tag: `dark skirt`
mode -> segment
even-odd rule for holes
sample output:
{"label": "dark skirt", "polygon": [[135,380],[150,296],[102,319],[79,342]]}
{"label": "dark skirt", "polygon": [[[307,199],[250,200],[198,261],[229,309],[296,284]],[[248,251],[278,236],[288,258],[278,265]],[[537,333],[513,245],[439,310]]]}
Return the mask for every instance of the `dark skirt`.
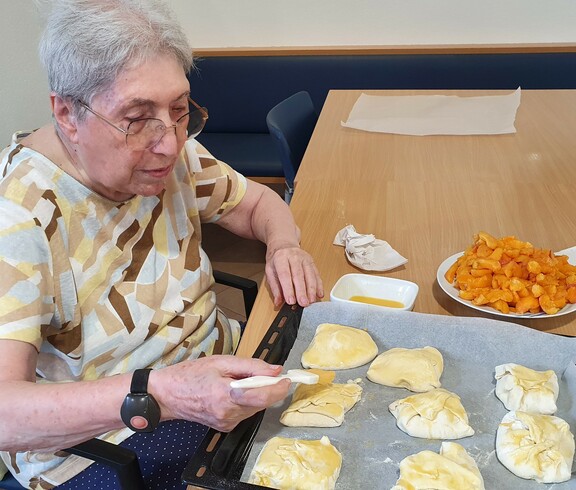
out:
{"label": "dark skirt", "polygon": [[[136,452],[145,482],[149,490],[183,490],[187,487],[181,480],[182,472],[200,444],[209,427],[196,423],[180,420],[162,422],[153,433],[136,433],[124,441],[120,445]],[[94,463],[72,479],[57,487],[58,490],[120,490],[115,471],[102,464]]]}

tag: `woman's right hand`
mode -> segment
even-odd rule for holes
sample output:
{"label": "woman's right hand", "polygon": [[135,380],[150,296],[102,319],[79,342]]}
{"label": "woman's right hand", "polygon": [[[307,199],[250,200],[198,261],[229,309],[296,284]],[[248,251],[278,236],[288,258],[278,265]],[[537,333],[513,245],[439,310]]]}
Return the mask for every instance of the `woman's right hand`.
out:
{"label": "woman's right hand", "polygon": [[290,385],[289,380],[283,380],[274,385],[260,388],[246,389],[231,389],[230,381],[256,375],[277,376],[281,372],[282,366],[271,365],[261,360],[227,356],[216,355],[190,361],[185,361],[162,369],[151,371],[148,389],[161,406],[162,420],[179,418],[198,422],[224,432],[231,431],[238,423],[256,413],[282,400],[287,396]]}

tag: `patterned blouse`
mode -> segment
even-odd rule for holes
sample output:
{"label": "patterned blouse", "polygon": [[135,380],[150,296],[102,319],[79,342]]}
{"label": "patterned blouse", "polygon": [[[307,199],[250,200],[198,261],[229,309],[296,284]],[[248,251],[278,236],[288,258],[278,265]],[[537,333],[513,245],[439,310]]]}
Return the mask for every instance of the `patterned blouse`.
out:
{"label": "patterned blouse", "polygon": [[[150,197],[136,196],[125,202],[111,201],[85,187],[41,154],[21,145],[15,135],[13,143],[0,154],[0,338],[26,342],[38,349],[37,382],[46,383],[96,379],[145,367],[158,368],[205,355],[234,352],[239,340],[239,325],[225,317],[216,306],[211,265],[201,246],[201,223],[214,222],[240,202],[246,190],[246,179],[212,156],[194,140],[188,140],[163,193]],[[83,459],[63,454],[1,452],[2,459],[23,485],[32,488],[50,488],[74,476],[91,463]],[[132,431],[126,428],[105,434],[102,438],[118,443],[131,435]]]}

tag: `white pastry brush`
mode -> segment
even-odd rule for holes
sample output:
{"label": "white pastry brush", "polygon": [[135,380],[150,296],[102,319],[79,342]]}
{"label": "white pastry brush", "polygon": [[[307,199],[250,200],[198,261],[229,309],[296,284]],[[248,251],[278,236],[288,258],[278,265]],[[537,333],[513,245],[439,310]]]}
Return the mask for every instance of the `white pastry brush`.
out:
{"label": "white pastry brush", "polygon": [[230,386],[232,388],[255,388],[267,386],[275,384],[284,379],[288,379],[293,383],[301,383],[310,385],[318,383],[319,379],[319,375],[302,369],[294,369],[286,371],[287,373],[275,377],[271,376],[254,376],[231,381]]}

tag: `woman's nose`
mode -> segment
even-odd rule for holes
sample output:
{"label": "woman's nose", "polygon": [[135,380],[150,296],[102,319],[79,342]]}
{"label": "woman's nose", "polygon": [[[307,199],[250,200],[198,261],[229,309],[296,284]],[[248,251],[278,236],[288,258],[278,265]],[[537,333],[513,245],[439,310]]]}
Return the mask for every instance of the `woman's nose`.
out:
{"label": "woman's nose", "polygon": [[151,149],[155,152],[160,153],[167,155],[173,156],[178,154],[181,148],[182,142],[180,141],[178,129],[176,125],[166,126],[166,130],[160,141]]}

